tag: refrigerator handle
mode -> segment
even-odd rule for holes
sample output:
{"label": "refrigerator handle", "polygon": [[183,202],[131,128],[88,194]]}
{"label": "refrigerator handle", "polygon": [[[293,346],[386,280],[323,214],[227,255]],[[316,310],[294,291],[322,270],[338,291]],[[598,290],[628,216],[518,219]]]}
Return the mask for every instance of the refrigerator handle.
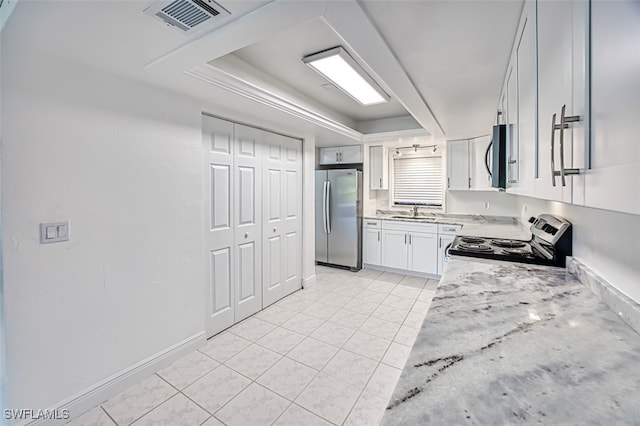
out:
{"label": "refrigerator handle", "polygon": [[322,203],[322,207],[323,223],[324,233],[327,234],[327,219],[326,214],[327,194],[327,181],[324,181],[323,184]]}
{"label": "refrigerator handle", "polygon": [[327,184],[325,209],[326,225],[327,233],[330,234],[331,232],[330,210],[330,200],[331,182],[327,180],[326,184]]}

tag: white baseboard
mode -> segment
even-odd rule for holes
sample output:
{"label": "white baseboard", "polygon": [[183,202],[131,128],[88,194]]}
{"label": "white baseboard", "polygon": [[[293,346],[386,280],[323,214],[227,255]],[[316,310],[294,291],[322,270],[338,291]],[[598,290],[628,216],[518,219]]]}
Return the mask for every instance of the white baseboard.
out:
{"label": "white baseboard", "polygon": [[316,283],[317,279],[317,275],[315,274],[311,276],[303,279],[302,282],[302,288],[308,288],[312,286]]}
{"label": "white baseboard", "polygon": [[440,280],[441,276],[439,275],[429,274],[412,271],[381,266],[377,265],[363,264],[363,269],[370,269],[401,274],[406,275],[415,276],[429,279]]}
{"label": "white baseboard", "polygon": [[71,418],[64,420],[36,420],[20,423],[16,426],[55,425],[62,425],[74,418],[78,417],[87,411],[99,405],[138,382],[176,361],[185,355],[204,345],[207,339],[204,331],[192,336],[145,359],[97,383],[51,407],[51,410],[68,410]]}

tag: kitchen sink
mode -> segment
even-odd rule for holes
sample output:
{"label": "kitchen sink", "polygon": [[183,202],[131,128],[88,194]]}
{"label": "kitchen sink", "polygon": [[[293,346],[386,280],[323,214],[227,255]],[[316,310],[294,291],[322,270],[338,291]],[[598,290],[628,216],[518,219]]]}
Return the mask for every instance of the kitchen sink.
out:
{"label": "kitchen sink", "polygon": [[418,220],[422,220],[433,221],[436,219],[434,217],[416,216],[417,217],[410,216],[399,215],[395,216],[391,216],[391,218],[398,219]]}

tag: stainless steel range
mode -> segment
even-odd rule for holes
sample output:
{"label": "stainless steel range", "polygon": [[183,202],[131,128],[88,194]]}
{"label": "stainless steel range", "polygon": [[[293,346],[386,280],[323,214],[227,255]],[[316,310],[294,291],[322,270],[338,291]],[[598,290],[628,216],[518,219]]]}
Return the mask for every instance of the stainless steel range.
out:
{"label": "stainless steel range", "polygon": [[452,255],[537,264],[565,267],[566,257],[572,254],[572,231],[571,224],[563,218],[543,214],[535,218],[530,218],[532,236],[531,240],[526,241],[522,240],[468,236],[461,235],[456,237],[447,252]]}

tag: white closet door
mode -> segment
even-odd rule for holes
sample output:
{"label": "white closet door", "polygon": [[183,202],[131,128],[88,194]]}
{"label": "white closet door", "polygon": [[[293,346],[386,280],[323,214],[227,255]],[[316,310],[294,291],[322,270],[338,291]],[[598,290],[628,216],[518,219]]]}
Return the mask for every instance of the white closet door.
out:
{"label": "white closet door", "polygon": [[236,274],[235,315],[235,322],[240,321],[262,309],[262,236],[261,225],[262,221],[261,208],[261,169],[262,131],[251,127],[235,124],[235,168],[234,172],[235,192],[234,214],[236,223],[235,230],[235,266],[234,270]]}
{"label": "white closet door", "polygon": [[234,217],[232,213],[233,201],[233,156],[234,152],[233,123],[208,116],[203,116],[203,136],[205,169],[206,173],[203,187],[205,204],[205,233],[204,244],[207,255],[205,276],[207,280],[208,294],[206,304],[206,327],[208,335],[213,335],[234,324],[235,320],[234,310],[235,300],[234,284],[235,277],[233,261],[234,257],[233,237]]}
{"label": "white closet door", "polygon": [[283,136],[265,131],[264,137],[263,172],[263,253],[263,307],[268,306],[284,296],[283,282],[285,261],[284,254],[284,216],[283,201],[284,179],[284,157]]}
{"label": "white closet door", "polygon": [[301,288],[301,203],[302,187],[301,166],[302,160],[301,141],[267,132],[265,132],[265,149],[263,165],[263,217],[264,223],[263,236],[263,303],[264,307]]}
{"label": "white closet door", "polygon": [[283,137],[284,169],[282,207],[284,214],[284,230],[283,234],[284,242],[283,270],[284,274],[283,281],[283,297],[301,288],[302,246],[302,141],[298,139]]}

